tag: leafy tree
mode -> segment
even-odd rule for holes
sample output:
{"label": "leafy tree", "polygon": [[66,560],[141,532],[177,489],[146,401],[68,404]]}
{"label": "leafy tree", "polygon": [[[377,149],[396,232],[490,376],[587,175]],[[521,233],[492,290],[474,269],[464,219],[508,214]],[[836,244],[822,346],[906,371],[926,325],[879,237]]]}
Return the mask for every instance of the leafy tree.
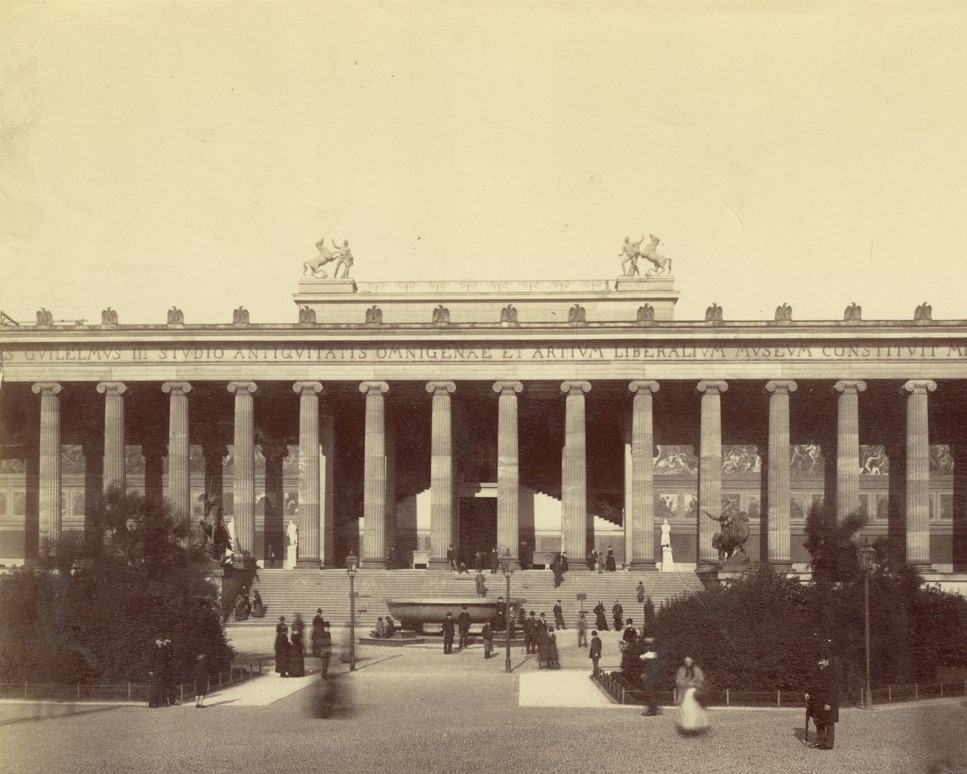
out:
{"label": "leafy tree", "polygon": [[186,679],[198,654],[205,653],[211,669],[228,666],[233,655],[225,639],[217,606],[217,590],[206,578],[212,564],[199,549],[185,547],[186,530],[175,524],[164,504],[136,495],[123,495],[116,487],[107,492],[97,512],[92,533],[104,538],[81,545],[63,540],[54,555],[35,568],[20,570],[0,579],[0,677],[7,680],[94,682],[100,680],[145,680],[144,658],[147,647],[156,638],[171,639],[175,676]]}

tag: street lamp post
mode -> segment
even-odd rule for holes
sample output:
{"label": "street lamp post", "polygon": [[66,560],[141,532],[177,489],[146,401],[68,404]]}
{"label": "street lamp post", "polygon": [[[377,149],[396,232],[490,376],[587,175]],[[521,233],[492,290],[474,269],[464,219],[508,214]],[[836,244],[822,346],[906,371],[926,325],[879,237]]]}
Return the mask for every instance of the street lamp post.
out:
{"label": "street lamp post", "polygon": [[502,567],[506,582],[505,612],[506,636],[505,669],[506,674],[512,672],[511,660],[510,611],[510,583],[513,572],[513,560],[508,549],[505,553],[502,559]]}
{"label": "street lamp post", "polygon": [[355,671],[355,602],[354,579],[356,575],[358,564],[358,559],[352,551],[346,559],[346,566],[349,579],[350,589],[350,641],[349,645],[350,667],[350,671]]}
{"label": "street lamp post", "polygon": [[872,709],[873,705],[870,672],[870,621],[869,598],[869,581],[875,555],[875,549],[869,545],[868,537],[865,537],[863,546],[858,549],[860,564],[864,574],[864,608],[865,630],[865,683],[863,704],[865,709]]}

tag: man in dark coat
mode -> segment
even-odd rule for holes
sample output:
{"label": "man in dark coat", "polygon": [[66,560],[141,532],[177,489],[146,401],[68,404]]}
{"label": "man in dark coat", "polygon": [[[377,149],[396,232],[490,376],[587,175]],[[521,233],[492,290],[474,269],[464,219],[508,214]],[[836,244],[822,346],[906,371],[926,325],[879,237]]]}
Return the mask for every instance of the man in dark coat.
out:
{"label": "man in dark coat", "polygon": [[453,546],[451,544],[448,548],[446,555],[450,571],[457,571],[457,554]]}
{"label": "man in dark coat", "polygon": [[616,562],[612,547],[609,545],[607,552],[606,560],[605,562],[607,571],[612,572],[616,571]]}
{"label": "man in dark coat", "polygon": [[321,679],[328,679],[328,671],[332,650],[332,638],[329,629],[330,624],[327,622],[323,622],[322,629],[319,640],[320,674]]}
{"label": "man in dark coat", "polygon": [[483,556],[480,550],[476,550],[474,555],[475,563],[475,569],[478,574],[480,574],[482,570],[483,566]]}
{"label": "man in dark coat", "polygon": [[494,547],[491,552],[490,558],[491,564],[491,574],[497,574],[499,567],[499,555],[496,547]]}
{"label": "man in dark coat", "polygon": [[602,643],[597,630],[593,630],[589,651],[589,657],[592,661],[593,667],[592,676],[598,675],[599,667],[598,665],[602,654]]}
{"label": "man in dark coat", "polygon": [[649,637],[644,639],[645,651],[640,657],[643,664],[642,680],[647,708],[642,714],[648,716],[654,716],[658,714],[657,688],[660,668],[654,638]]}
{"label": "man in dark coat", "polygon": [[825,656],[819,660],[809,685],[809,691],[805,696],[810,717],[814,720],[817,730],[815,748],[827,750],[833,749],[835,738],[835,726],[839,718],[839,681],[837,672],[831,659]]}
{"label": "man in dark coat", "polygon": [[162,651],[161,679],[162,685],[162,703],[167,706],[172,706],[180,704],[175,697],[175,685],[174,662],[172,646],[171,640],[166,638],[163,642]]}
{"label": "man in dark coat", "polygon": [[311,639],[312,649],[312,655],[318,657],[320,652],[322,633],[324,629],[325,621],[322,615],[321,609],[317,609],[316,614],[312,621]]}
{"label": "man in dark coat", "polygon": [[568,559],[566,551],[562,551],[560,559],[561,571],[562,573],[566,573],[569,568]]}
{"label": "man in dark coat", "polygon": [[531,654],[536,652],[536,634],[537,624],[534,611],[530,611],[529,617],[525,619],[523,625],[525,644],[525,653]]}
{"label": "man in dark coat", "polygon": [[451,654],[454,640],[455,628],[452,613],[448,612],[443,624],[444,654]]}
{"label": "man in dark coat", "polygon": [[459,648],[462,650],[468,646],[470,625],[471,625],[471,618],[466,606],[463,606],[458,618],[459,638]]}
{"label": "man in dark coat", "polygon": [[563,581],[563,572],[560,557],[559,557],[552,562],[552,569],[554,580],[554,588],[558,588]]}
{"label": "man in dark coat", "polygon": [[495,618],[495,622],[494,626],[496,631],[503,632],[507,630],[507,605],[504,601],[504,597],[500,596],[496,604]]}
{"label": "man in dark coat", "polygon": [[546,620],[543,613],[537,622],[536,629],[538,664],[539,670],[548,658],[548,628]]}
{"label": "man in dark coat", "polygon": [[553,612],[555,620],[555,624],[558,629],[566,629],[561,602],[559,598],[553,608]]}
{"label": "man in dark coat", "polygon": [[149,685],[148,706],[153,709],[163,706],[162,694],[163,690],[162,677],[164,654],[163,640],[157,638],[149,646],[146,659],[148,667]]}

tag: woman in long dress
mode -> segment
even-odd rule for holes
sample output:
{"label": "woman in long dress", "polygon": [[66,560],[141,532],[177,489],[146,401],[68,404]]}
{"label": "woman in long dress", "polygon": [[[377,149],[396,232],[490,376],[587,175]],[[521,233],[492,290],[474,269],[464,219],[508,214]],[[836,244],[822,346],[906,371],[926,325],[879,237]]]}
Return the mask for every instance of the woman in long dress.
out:
{"label": "woman in long dress", "polygon": [[559,656],[554,627],[550,626],[547,633],[547,656],[548,668],[553,669],[560,669]]}
{"label": "woman in long dress", "polygon": [[695,665],[691,657],[686,656],[676,675],[676,685],[679,701],[679,717],[677,723],[677,727],[680,733],[691,735],[705,733],[709,728],[709,722],[708,713],[698,700],[698,693],[705,689],[705,679],[701,668]]}
{"label": "woman in long dress", "polygon": [[279,622],[276,627],[276,636],[274,646],[276,663],[275,664],[275,671],[283,677],[288,676],[288,656],[289,652],[288,627],[285,622],[285,617],[280,617]]}

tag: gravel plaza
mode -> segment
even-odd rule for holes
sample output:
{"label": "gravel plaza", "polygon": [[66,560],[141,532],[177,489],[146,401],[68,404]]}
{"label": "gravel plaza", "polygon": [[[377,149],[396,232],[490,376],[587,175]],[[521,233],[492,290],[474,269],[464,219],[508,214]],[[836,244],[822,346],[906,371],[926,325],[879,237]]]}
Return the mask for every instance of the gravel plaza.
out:
{"label": "gravel plaza", "polygon": [[[354,675],[334,657],[333,665],[351,706],[349,714],[318,720],[306,712],[311,693],[318,687],[318,675],[283,680],[273,673],[209,695],[207,708],[200,712],[191,704],[155,711],[127,704],[76,704],[3,702],[0,708],[0,772],[16,774],[39,772],[164,772],[194,770],[213,772],[351,771],[356,772],[470,772],[499,767],[588,772],[627,771],[746,772],[927,772],[940,761],[967,767],[967,703],[962,698],[843,711],[833,752],[805,748],[802,738],[803,714],[797,710],[713,709],[713,732],[702,738],[686,738],[675,733],[673,708],[665,708],[659,718],[642,718],[639,708],[612,705],[587,678],[588,663],[567,632],[562,633],[562,670],[538,672],[533,658],[512,650],[513,675],[504,674],[504,651],[485,662],[480,644],[444,658],[437,643],[400,650],[360,648]],[[272,631],[266,627],[229,628],[241,659],[266,653]],[[616,662],[615,633],[611,632],[604,648]]]}

